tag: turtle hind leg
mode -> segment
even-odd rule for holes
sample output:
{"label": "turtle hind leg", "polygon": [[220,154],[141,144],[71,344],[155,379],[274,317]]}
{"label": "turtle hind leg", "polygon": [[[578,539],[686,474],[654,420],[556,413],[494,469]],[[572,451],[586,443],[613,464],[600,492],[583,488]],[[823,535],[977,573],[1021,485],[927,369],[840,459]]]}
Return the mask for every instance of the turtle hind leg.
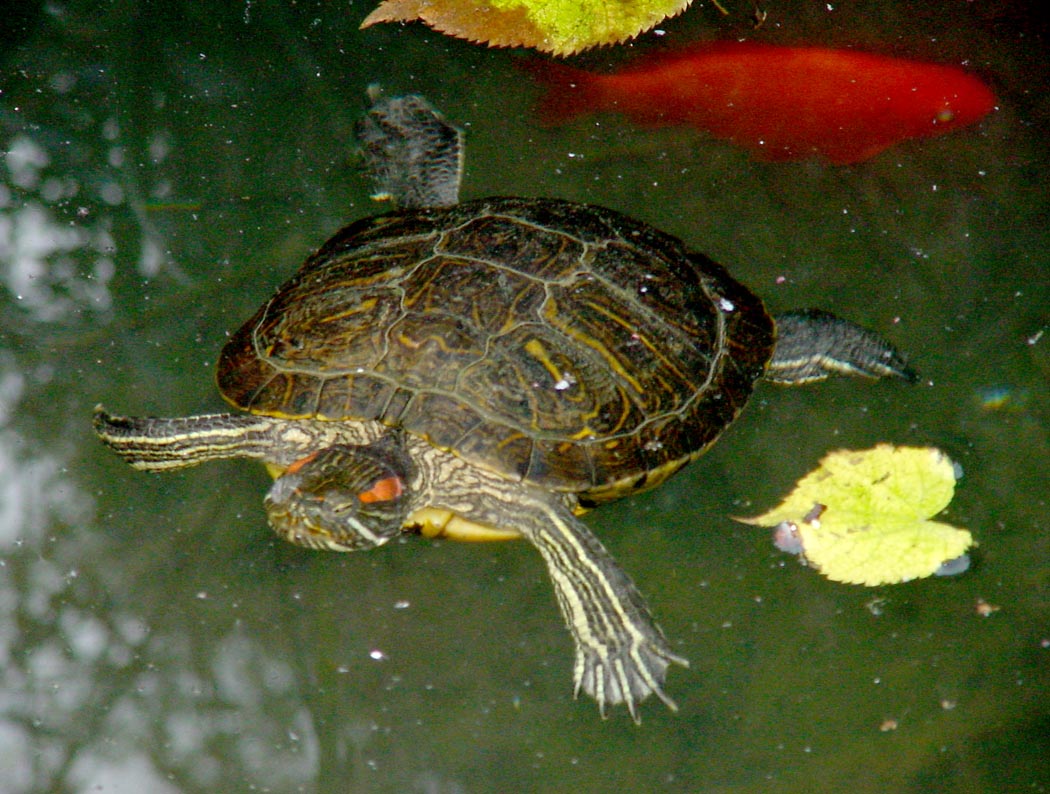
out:
{"label": "turtle hind leg", "polygon": [[824,379],[833,374],[840,374],[873,378],[896,377],[914,383],[918,376],[907,364],[903,357],[890,343],[874,332],[822,310],[808,309],[784,313],[776,316],[777,340],[775,351],[765,374],[765,379],[782,384],[796,385]]}
{"label": "turtle hind leg", "polygon": [[447,122],[436,109],[420,96],[414,95],[386,98],[375,93],[373,106],[367,115],[358,125],[357,132],[366,168],[375,183],[377,199],[391,199],[401,209],[413,209],[451,206],[457,203],[463,168],[462,131]]}

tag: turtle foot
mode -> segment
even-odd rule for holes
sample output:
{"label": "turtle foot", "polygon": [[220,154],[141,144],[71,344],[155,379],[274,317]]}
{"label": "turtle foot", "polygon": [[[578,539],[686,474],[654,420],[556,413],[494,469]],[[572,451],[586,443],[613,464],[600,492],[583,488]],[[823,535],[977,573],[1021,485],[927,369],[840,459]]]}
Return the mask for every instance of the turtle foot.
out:
{"label": "turtle foot", "polygon": [[662,689],[667,669],[672,662],[688,668],[688,660],[671,652],[664,641],[656,642],[649,638],[639,638],[636,642],[616,648],[577,648],[574,676],[576,696],[582,691],[595,699],[604,719],[608,705],[625,704],[635,724],[641,722],[638,705],[649,696],[655,694],[672,712],[677,711],[677,704]]}

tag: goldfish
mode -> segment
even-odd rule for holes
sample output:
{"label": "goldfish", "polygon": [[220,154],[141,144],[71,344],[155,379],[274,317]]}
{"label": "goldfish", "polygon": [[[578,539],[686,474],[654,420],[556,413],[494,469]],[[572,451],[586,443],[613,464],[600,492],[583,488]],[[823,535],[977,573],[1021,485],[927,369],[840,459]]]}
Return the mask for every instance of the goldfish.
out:
{"label": "goldfish", "polygon": [[690,125],[745,148],[764,161],[786,161],[821,157],[839,166],[863,162],[903,140],[934,137],[977,122],[996,106],[996,96],[980,79],[954,66],[900,59],[866,52],[810,46],[782,46],[744,42],[717,42],[647,57],[615,74],[597,74],[553,63],[528,66],[548,87],[538,106],[541,119],[552,124],[595,112],[614,111],[643,126]]}

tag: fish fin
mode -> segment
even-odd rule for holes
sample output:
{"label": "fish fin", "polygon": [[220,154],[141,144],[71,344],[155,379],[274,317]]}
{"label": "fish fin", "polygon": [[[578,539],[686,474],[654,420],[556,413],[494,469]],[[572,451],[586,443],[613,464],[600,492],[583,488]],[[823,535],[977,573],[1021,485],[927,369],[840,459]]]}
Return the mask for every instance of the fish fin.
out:
{"label": "fish fin", "polygon": [[866,161],[880,154],[895,144],[897,142],[880,140],[875,142],[859,141],[840,141],[830,142],[821,146],[814,154],[834,166],[850,166]]}
{"label": "fish fin", "polygon": [[543,87],[544,92],[535,105],[535,112],[540,122],[545,125],[556,125],[596,111],[600,108],[600,88],[596,81],[596,75],[549,60],[537,58],[525,58],[517,63],[518,68],[532,76]]}
{"label": "fish fin", "polygon": [[821,160],[833,166],[845,166],[857,164],[872,158],[889,148],[894,142],[881,141],[875,142],[834,141],[830,140],[817,143],[794,145],[782,143],[764,144],[748,138],[737,138],[730,136],[717,136],[746,149],[758,161],[772,163],[784,163],[808,160]]}
{"label": "fish fin", "polygon": [[757,161],[769,163],[789,163],[817,157],[819,153],[815,150],[807,152],[801,152],[789,146],[770,146],[746,139],[739,139],[729,136],[715,136],[745,150]]}
{"label": "fish fin", "polygon": [[892,142],[879,142],[863,147],[855,147],[844,150],[827,152],[826,156],[833,165],[840,166],[851,165],[871,159],[891,147]]}

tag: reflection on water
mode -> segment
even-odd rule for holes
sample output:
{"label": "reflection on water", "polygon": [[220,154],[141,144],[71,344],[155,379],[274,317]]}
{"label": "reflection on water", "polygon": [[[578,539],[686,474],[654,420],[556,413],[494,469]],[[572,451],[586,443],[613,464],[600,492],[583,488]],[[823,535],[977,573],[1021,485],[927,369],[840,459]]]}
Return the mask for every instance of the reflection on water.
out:
{"label": "reflection on water", "polygon": [[[1011,27],[1024,17],[1003,6],[873,3],[831,13],[813,4],[787,3],[765,30],[836,44],[890,42],[915,57],[969,62],[995,85],[1002,108],[976,131],[910,147],[852,169],[755,164],[730,148],[677,130],[639,131],[610,116],[554,131],[536,126],[513,54],[471,47],[410,26],[357,32],[357,5],[142,3],[44,5],[0,79],[0,558],[0,790],[13,791],[602,791],[614,778],[625,791],[1046,791],[1050,728],[1050,559],[1045,461],[1050,457],[1047,320],[1045,41]],[[635,577],[690,670],[673,671],[668,691],[682,706],[677,716],[645,703],[640,729],[619,712],[605,722],[567,691],[572,658],[541,563],[524,544],[473,546],[409,539],[363,555],[314,554],[279,543],[264,525],[265,474],[238,462],[152,478],[127,469],[90,436],[93,404],[131,413],[217,410],[211,368],[224,339],[315,245],[346,220],[368,212],[367,187],[355,174],[348,142],[368,84],[380,80],[393,91],[420,90],[468,128],[467,193],[549,194],[603,202],[698,242],[781,309],[817,304],[878,328],[914,357],[922,387],[832,383],[806,390],[761,389],[744,417],[708,455],[655,493],[596,511],[587,519]],[[960,577],[873,590],[830,584],[779,555],[767,538],[727,519],[771,500],[830,449],[884,442],[937,444],[967,470],[946,520],[975,530],[974,568]],[[722,17],[699,7],[665,27],[681,42],[717,30]]]}
{"label": "reflection on water", "polygon": [[[112,236],[104,229],[59,222],[50,207],[74,201],[80,188],[76,181],[42,174],[51,161],[44,148],[26,136],[16,136],[7,145],[6,163],[10,184],[18,193],[6,187],[0,193],[0,258],[3,282],[23,310],[39,322],[54,322],[75,314],[82,309],[109,309],[110,297],[106,287],[114,272]],[[86,273],[80,267],[86,256],[96,253]],[[113,195],[112,204],[122,203],[119,195]]]}

